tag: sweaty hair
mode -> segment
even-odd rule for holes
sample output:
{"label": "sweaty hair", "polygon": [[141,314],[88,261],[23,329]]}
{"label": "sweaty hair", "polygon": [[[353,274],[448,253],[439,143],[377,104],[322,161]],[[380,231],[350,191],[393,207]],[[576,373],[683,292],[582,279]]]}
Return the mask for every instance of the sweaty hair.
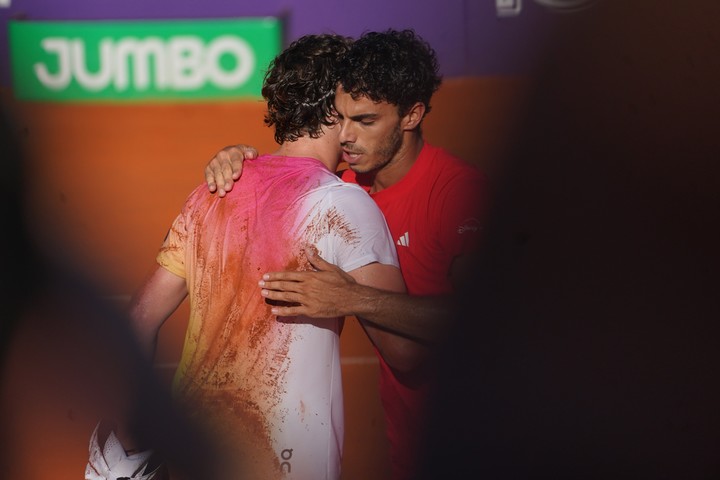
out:
{"label": "sweaty hair", "polygon": [[264,120],[266,125],[275,127],[275,140],[281,144],[287,141],[294,141],[306,134],[315,139],[320,135],[322,126],[333,125],[335,112],[333,104],[340,58],[347,52],[352,42],[351,38],[330,34],[304,36],[295,41],[272,61],[265,76],[262,93],[267,102],[267,112]]}
{"label": "sweaty hair", "polygon": [[391,30],[383,32],[367,32],[354,42],[350,50],[341,63],[339,81],[345,91],[356,99],[363,96],[377,102],[383,101],[398,106],[401,117],[417,102],[422,102],[426,108],[426,114],[431,110],[430,101],[433,94],[440,86],[442,78],[438,72],[438,64],[434,50],[412,30]]}

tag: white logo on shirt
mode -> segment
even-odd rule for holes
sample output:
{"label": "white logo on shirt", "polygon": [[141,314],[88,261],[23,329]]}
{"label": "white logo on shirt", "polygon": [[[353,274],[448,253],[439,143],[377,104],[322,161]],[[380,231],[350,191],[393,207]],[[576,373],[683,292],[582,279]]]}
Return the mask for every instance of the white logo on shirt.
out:
{"label": "white logo on shirt", "polygon": [[402,236],[400,236],[396,243],[397,245],[402,246],[409,247],[409,232],[405,232]]}

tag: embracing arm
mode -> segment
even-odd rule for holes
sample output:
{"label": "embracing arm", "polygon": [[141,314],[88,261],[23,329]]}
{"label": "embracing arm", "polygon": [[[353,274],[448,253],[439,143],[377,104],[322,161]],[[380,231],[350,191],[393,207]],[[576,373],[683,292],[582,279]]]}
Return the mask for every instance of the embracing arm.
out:
{"label": "embracing arm", "polygon": [[154,355],[158,332],[161,326],[187,296],[187,290],[185,279],[172,273],[158,264],[146,278],[144,282],[131,299],[129,312],[133,329],[143,350],[147,353],[150,359]]}
{"label": "embracing arm", "polygon": [[[395,333],[386,327],[370,321],[358,314],[358,321],[387,364],[397,372],[411,372],[421,364],[427,357],[429,348],[421,343],[402,335]],[[395,266],[376,263],[372,263],[346,273],[338,269],[342,274],[347,276],[351,282],[364,290],[372,291],[379,295],[388,295],[409,298],[405,293],[405,285],[399,269]],[[343,292],[326,292],[326,295],[339,295],[340,300],[344,302]],[[388,315],[395,314],[402,316],[408,312],[387,312]]]}
{"label": "embracing arm", "polygon": [[445,336],[447,328],[447,313],[450,307],[450,296],[417,296],[388,292],[357,285],[350,288],[355,291],[348,296],[354,299],[351,304],[354,315],[381,328],[427,345],[432,345],[437,343]]}
{"label": "embracing arm", "polygon": [[[376,343],[370,329],[386,332],[389,336],[384,342],[392,342],[393,348],[403,359],[402,363],[393,365],[397,370],[410,371],[426,358],[432,347],[445,341],[454,325],[452,315],[455,311],[458,299],[454,294],[420,296],[381,290],[367,286],[358,280],[357,283],[347,285],[344,289],[343,306],[337,306],[352,310],[350,314],[357,316],[372,339]],[[451,282],[456,292],[461,281],[466,281],[471,277],[467,267],[473,265],[474,255],[467,254],[454,258],[449,273]],[[334,266],[325,262],[324,270]],[[325,301],[329,301],[330,297],[325,297]]]}
{"label": "embracing arm", "polygon": [[217,192],[220,197],[224,197],[233,187],[234,182],[240,178],[242,170],[243,162],[246,159],[256,158],[258,154],[257,150],[250,146],[239,144],[241,145],[229,146],[221,150],[210,160],[205,168],[205,177],[208,188],[211,193]]}
{"label": "embracing arm", "polygon": [[273,313],[282,316],[303,315],[319,318],[350,315],[355,315],[376,328],[387,331],[423,344],[434,344],[443,338],[447,329],[447,314],[451,305],[449,296],[411,296],[392,289],[379,287],[369,282],[359,280],[307,250],[308,259],[318,271],[312,272],[277,272],[265,274],[260,283],[261,294],[269,299],[297,303],[301,305],[286,307],[273,307]]}

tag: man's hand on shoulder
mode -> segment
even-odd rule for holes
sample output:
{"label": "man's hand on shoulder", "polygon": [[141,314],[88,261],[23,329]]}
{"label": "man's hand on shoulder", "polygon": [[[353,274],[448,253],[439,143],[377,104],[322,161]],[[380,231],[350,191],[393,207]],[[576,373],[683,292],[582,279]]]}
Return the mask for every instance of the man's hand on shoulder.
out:
{"label": "man's hand on shoulder", "polygon": [[256,149],[248,145],[238,144],[240,145],[228,146],[221,150],[210,160],[205,168],[205,177],[208,188],[211,193],[217,192],[220,197],[224,197],[233,187],[234,182],[240,178],[244,160],[256,158],[259,155]]}

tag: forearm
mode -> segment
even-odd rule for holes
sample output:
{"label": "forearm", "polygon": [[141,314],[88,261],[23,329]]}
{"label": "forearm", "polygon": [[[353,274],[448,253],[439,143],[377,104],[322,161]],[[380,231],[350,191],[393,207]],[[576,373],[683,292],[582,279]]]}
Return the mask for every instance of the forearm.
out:
{"label": "forearm", "polygon": [[357,284],[352,287],[343,301],[346,315],[353,315],[382,329],[391,331],[424,344],[434,344],[440,342],[447,334],[450,327],[450,298],[445,296],[415,296],[399,293],[389,292]]}
{"label": "forearm", "polygon": [[150,319],[144,316],[139,314],[138,310],[131,309],[130,313],[131,321],[131,326],[135,335],[142,352],[146,355],[148,359],[153,359],[155,355],[159,331],[161,326],[167,318]]}
{"label": "forearm", "polygon": [[442,342],[450,328],[451,296],[413,296],[405,294],[405,288],[399,269],[393,266],[374,263],[347,273],[317,257],[308,255],[317,271],[309,272],[276,272],[265,274],[260,284],[262,295],[270,300],[297,304],[292,306],[272,306],[272,313],[279,316],[294,316],[301,315],[317,318],[328,318],[353,315],[380,330],[393,332],[396,336],[429,345]]}
{"label": "forearm", "polygon": [[184,279],[173,274],[158,265],[148,276],[131,300],[129,307],[129,313],[131,325],[142,350],[147,354],[150,360],[154,357],[159,330],[164,323],[186,297],[187,291]]}

